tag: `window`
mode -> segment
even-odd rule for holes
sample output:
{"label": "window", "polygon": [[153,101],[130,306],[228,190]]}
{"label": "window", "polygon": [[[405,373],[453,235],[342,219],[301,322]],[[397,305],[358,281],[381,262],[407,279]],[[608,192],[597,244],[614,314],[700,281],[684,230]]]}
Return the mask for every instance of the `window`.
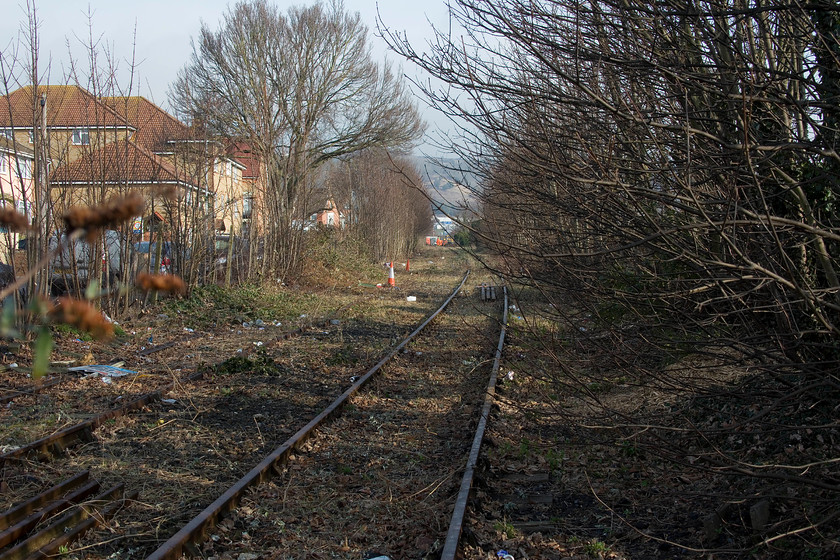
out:
{"label": "window", "polygon": [[7,162],[9,157],[5,154],[0,154],[0,173],[6,174],[5,173],[7,172],[8,166]]}
{"label": "window", "polygon": [[78,128],[73,130],[72,135],[72,143],[75,145],[90,145],[90,133],[88,128]]}
{"label": "window", "polygon": [[11,128],[0,128],[0,136],[3,136],[10,140],[13,140],[13,129]]}
{"label": "window", "polygon": [[34,144],[34,131],[32,130],[31,129],[28,133],[28,138],[29,144]]}
{"label": "window", "polygon": [[242,214],[243,218],[250,218],[252,213],[253,203],[253,195],[250,193],[245,193],[243,200],[243,212]]}
{"label": "window", "polygon": [[27,179],[32,178],[32,160],[22,159],[19,161],[20,179]]}

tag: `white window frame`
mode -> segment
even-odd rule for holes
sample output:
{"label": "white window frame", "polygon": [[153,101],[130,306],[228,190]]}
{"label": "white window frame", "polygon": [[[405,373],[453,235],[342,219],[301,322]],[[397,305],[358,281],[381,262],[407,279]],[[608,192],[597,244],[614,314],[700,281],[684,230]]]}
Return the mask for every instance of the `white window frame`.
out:
{"label": "white window frame", "polygon": [[33,177],[32,170],[33,164],[33,160],[25,159],[21,158],[19,162],[19,170],[21,179],[29,179]]}
{"label": "white window frame", "polygon": [[254,198],[252,193],[248,192],[249,193],[244,193],[243,198],[242,216],[246,218],[250,218],[252,214],[253,210],[253,206]]}
{"label": "white window frame", "polygon": [[90,128],[75,128],[72,132],[72,141],[73,145],[90,145]]}

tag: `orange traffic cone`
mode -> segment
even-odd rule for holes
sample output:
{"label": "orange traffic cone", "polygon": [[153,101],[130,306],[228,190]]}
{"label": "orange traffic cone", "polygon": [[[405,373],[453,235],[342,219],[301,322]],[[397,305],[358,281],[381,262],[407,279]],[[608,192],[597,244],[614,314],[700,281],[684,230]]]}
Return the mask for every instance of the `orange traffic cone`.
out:
{"label": "orange traffic cone", "polygon": [[390,264],[389,262],[388,273],[388,285],[392,287],[395,287],[395,281],[394,266],[392,261]]}

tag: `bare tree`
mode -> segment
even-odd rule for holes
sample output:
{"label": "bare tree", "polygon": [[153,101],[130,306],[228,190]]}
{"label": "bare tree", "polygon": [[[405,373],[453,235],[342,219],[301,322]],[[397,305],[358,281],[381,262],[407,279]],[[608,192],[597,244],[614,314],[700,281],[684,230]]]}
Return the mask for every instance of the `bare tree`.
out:
{"label": "bare tree", "polygon": [[361,152],[333,167],[326,185],[347,219],[345,225],[350,235],[359,240],[374,260],[381,261],[409,257],[414,250],[420,236],[431,229],[433,216],[430,203],[419,187],[422,183],[419,172],[410,158],[392,158],[386,151],[370,149]]}
{"label": "bare tree", "polygon": [[228,11],[217,32],[204,25],[194,46],[194,54],[171,89],[173,104],[194,122],[230,138],[249,142],[260,157],[266,172],[264,191],[255,195],[265,233],[266,262],[280,275],[289,274],[298,267],[302,227],[309,206],[308,193],[314,186],[315,172],[327,161],[369,147],[408,148],[423,132],[419,116],[402,84],[387,65],[381,66],[372,60],[367,40],[368,31],[358,14],[347,14],[340,1],[290,9],[286,16],[263,0],[239,3]]}

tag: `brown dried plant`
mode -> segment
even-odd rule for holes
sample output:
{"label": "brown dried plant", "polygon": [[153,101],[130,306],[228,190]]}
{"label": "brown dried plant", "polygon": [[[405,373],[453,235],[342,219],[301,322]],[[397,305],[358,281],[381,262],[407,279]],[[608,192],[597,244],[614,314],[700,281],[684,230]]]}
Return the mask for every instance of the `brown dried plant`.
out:
{"label": "brown dried plant", "polygon": [[9,208],[0,208],[0,226],[3,226],[7,228],[11,231],[22,232],[30,230],[31,226],[26,217],[13,209]]}
{"label": "brown dried plant", "polygon": [[155,196],[167,199],[173,201],[178,200],[178,189],[173,186],[168,185],[166,186],[158,186],[153,188],[152,191]]}
{"label": "brown dried plant", "polygon": [[146,291],[154,291],[167,292],[180,295],[186,293],[186,286],[183,280],[178,276],[166,274],[159,274],[155,275],[144,273],[140,273],[136,279],[136,285]]}
{"label": "brown dried plant", "polygon": [[93,239],[99,229],[116,226],[134,217],[142,214],[145,206],[144,197],[138,193],[134,192],[122,197],[116,197],[99,206],[89,207],[72,207],[63,217],[67,233],[71,233],[76,230],[85,230],[89,241]]}
{"label": "brown dried plant", "polygon": [[90,302],[69,297],[63,297],[58,299],[58,304],[49,310],[49,316],[53,321],[67,324],[89,333],[96,339],[105,339],[114,336],[114,327]]}

